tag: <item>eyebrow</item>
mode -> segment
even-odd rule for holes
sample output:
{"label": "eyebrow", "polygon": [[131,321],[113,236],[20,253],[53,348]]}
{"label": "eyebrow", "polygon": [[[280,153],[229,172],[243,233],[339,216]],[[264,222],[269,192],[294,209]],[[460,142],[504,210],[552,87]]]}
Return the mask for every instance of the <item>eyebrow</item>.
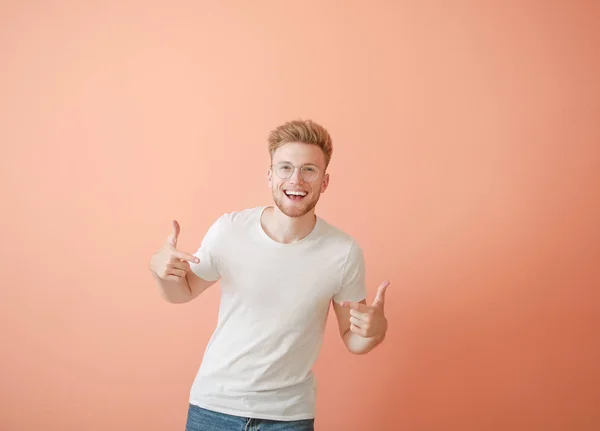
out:
{"label": "eyebrow", "polygon": [[[305,163],[300,165],[301,166],[311,166],[320,167],[317,164],[313,163]],[[287,163],[291,164],[295,166],[291,161],[285,160],[281,160],[283,161],[280,161],[273,164],[283,163]]]}

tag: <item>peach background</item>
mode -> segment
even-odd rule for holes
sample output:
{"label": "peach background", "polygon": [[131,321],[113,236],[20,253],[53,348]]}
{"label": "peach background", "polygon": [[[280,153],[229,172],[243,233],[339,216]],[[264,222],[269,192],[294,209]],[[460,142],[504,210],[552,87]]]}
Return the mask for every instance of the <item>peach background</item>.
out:
{"label": "peach background", "polygon": [[391,278],[386,307],[391,326],[387,342],[370,355],[358,357],[345,353],[332,319],[316,370],[319,382],[317,430],[512,430],[591,430],[600,428],[600,316],[600,83],[600,7],[592,2],[507,2],[377,1],[299,2],[272,1],[174,2],[1,2],[0,122],[3,244],[2,249],[0,430],[183,430],[189,389],[215,322],[218,300],[216,288],[183,307],[162,302],[147,270],[148,259],[169,234],[171,217],[181,222],[180,248],[194,252],[209,224],[223,212],[271,202],[265,179],[267,130],[288,119],[311,117],[329,127],[335,141],[331,186],[320,202],[319,214],[351,233],[364,245],[371,299],[380,280]]}

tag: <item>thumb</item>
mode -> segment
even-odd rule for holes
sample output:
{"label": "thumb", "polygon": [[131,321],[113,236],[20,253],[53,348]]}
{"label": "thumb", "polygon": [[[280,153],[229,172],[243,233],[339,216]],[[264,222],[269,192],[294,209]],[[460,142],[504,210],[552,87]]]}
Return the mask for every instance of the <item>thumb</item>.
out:
{"label": "thumb", "polygon": [[177,246],[177,242],[180,231],[180,227],[177,221],[173,219],[172,226],[172,230],[166,242],[176,248]]}
{"label": "thumb", "polygon": [[385,298],[385,293],[390,283],[389,281],[384,281],[384,282],[380,284],[377,291],[376,296],[373,302],[374,307],[375,306],[383,306]]}

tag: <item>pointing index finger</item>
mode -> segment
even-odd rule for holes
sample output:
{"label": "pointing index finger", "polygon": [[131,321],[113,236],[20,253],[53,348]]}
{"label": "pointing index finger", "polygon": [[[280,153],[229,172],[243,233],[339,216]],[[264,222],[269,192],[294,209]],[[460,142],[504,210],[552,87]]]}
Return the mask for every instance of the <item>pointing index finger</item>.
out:
{"label": "pointing index finger", "polygon": [[367,311],[369,307],[365,304],[363,304],[351,301],[342,301],[340,305],[345,308],[347,308],[361,312]]}
{"label": "pointing index finger", "polygon": [[198,263],[200,262],[199,258],[195,256],[188,253],[176,251],[177,252],[173,252],[172,256],[176,258],[194,263]]}

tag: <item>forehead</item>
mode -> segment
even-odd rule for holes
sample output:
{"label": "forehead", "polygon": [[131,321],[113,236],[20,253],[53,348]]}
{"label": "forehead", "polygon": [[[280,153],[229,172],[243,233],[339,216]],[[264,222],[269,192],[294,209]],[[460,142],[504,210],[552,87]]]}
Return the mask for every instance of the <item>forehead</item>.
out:
{"label": "forehead", "polygon": [[290,162],[296,165],[311,164],[319,166],[323,166],[325,162],[325,158],[323,152],[318,145],[294,142],[292,143],[288,143],[283,145],[276,150],[273,155],[273,163],[276,163],[285,161]]}

